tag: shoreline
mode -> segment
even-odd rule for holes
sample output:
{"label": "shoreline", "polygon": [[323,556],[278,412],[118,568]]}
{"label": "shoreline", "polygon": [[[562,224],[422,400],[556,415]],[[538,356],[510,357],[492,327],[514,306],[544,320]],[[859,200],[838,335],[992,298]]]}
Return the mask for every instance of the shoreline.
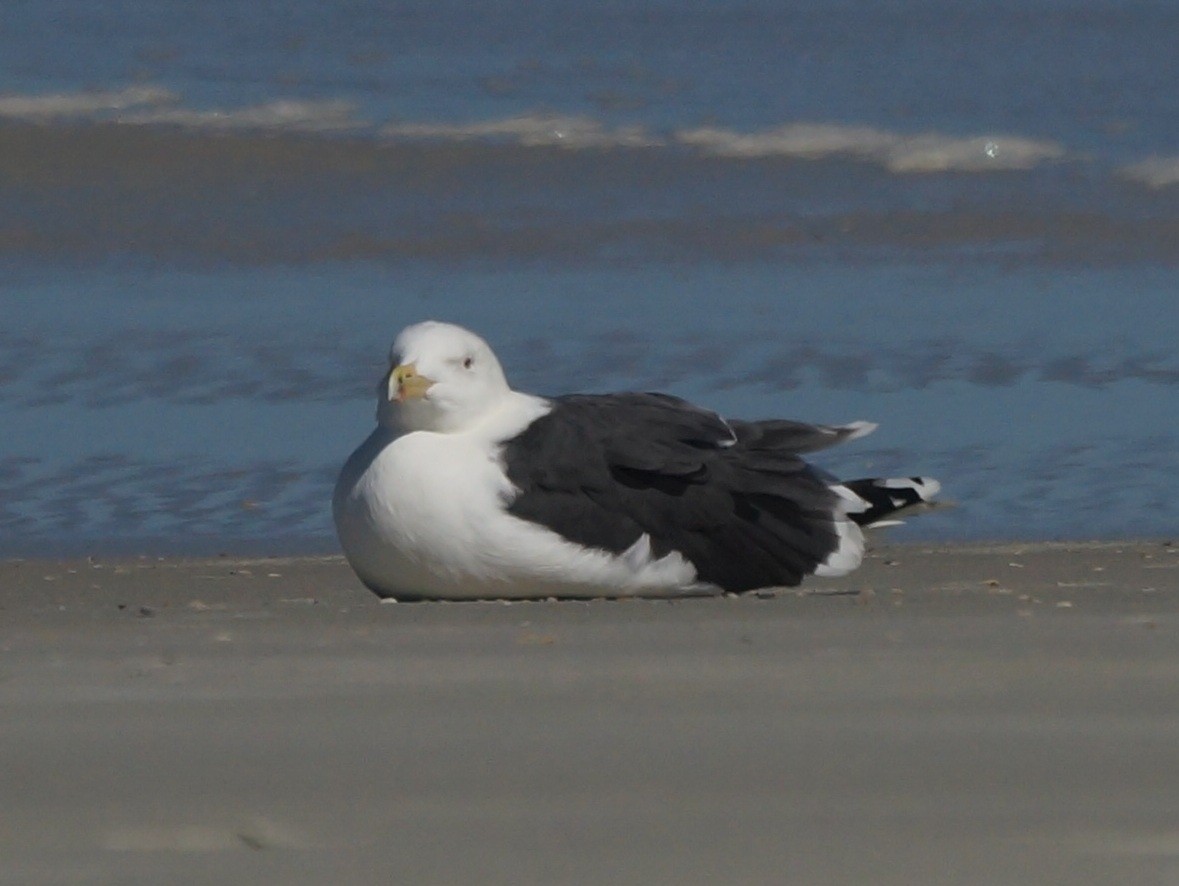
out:
{"label": "shoreline", "polygon": [[[895,582],[912,585],[914,590],[932,592],[950,586],[959,591],[969,590],[972,575],[977,579],[980,593],[1002,574],[1016,587],[1085,586],[1079,579],[1086,569],[1102,572],[1112,566],[1119,578],[1126,580],[1134,562],[1159,559],[1158,567],[1172,554],[1179,565],[1179,544],[1168,539],[1126,541],[913,543],[872,546],[859,568],[843,578],[807,577],[799,587],[770,589],[738,595],[690,595],[668,598],[602,598],[629,601],[689,600],[722,597],[817,596],[874,592]],[[176,556],[143,554],[134,556],[43,558],[0,557],[0,602],[34,601],[40,591],[60,592],[81,600],[108,592],[145,591],[165,597],[185,594],[188,583],[214,584],[222,593],[231,587],[245,595],[242,600],[264,599],[270,590],[315,590],[326,599],[353,598],[353,602],[380,602],[357,580],[341,554]],[[423,600],[419,603],[543,603],[551,600]],[[254,580],[270,579],[272,587]],[[593,602],[573,599],[555,602]]]}

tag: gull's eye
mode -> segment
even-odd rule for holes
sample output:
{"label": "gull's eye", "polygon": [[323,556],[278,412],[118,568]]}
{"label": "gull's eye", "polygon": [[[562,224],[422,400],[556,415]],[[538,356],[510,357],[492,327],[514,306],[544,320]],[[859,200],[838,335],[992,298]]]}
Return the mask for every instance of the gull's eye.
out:
{"label": "gull's eye", "polygon": [[474,362],[474,358],[468,355],[462,362],[463,368],[468,369],[472,367]]}

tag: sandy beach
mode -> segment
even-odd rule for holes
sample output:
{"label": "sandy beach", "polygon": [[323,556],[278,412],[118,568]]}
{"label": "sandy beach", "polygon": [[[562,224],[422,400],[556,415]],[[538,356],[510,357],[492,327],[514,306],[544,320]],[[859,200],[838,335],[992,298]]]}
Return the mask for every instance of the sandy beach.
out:
{"label": "sandy beach", "polygon": [[673,601],[382,604],[360,587],[340,558],[79,561],[7,561],[0,564],[0,882],[16,884],[302,883],[989,884],[1179,883],[1179,546],[1159,541],[1128,544],[884,547],[854,576],[771,595]]}

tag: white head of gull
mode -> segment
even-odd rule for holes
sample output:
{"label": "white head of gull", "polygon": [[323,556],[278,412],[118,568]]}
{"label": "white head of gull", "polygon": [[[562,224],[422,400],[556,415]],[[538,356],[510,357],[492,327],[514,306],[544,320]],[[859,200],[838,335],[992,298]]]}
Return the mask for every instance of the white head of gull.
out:
{"label": "white head of gull", "polygon": [[404,431],[452,433],[471,429],[512,401],[512,393],[498,359],[484,340],[468,330],[450,324],[428,321],[408,327],[395,339],[390,356],[391,367],[378,386],[378,424]]}

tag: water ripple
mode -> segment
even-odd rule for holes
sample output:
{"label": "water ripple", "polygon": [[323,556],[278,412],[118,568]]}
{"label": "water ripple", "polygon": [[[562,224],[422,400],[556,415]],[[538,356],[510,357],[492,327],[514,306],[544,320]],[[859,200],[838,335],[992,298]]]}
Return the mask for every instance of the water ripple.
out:
{"label": "water ripple", "polygon": [[[310,540],[327,549],[333,545],[329,501],[338,464],[308,466],[286,461],[260,461],[232,467],[210,463],[174,463],[108,454],[59,465],[28,457],[0,458],[0,554],[70,546],[78,552],[95,543],[103,548],[122,538],[125,547],[145,539],[167,539],[165,549],[183,551],[211,538],[231,547],[260,541],[281,549],[284,539]],[[912,538],[1025,538],[1028,525],[1051,525],[1053,537],[1165,536],[1179,521],[1179,505],[1165,490],[1178,467],[1179,437],[1158,435],[1144,439],[1055,444],[1032,449],[1017,456],[978,446],[960,446],[922,454],[922,469],[947,480],[945,495],[958,505],[912,523],[906,531]],[[881,474],[904,472],[912,465],[913,453],[893,448],[870,448],[824,458],[825,466],[845,475],[866,470]]]}
{"label": "water ripple", "polygon": [[40,546],[85,545],[88,540],[167,538],[173,550],[193,544],[183,539],[217,538],[226,540],[330,537],[328,502],[336,467],[307,467],[289,461],[257,462],[234,467],[208,463],[150,461],[118,454],[100,454],[64,464],[28,457],[0,458],[0,552],[19,552]]}
{"label": "water ripple", "polygon": [[[619,387],[657,388],[705,378],[718,391],[750,386],[771,391],[790,391],[812,381],[830,389],[875,392],[918,390],[940,382],[963,382],[984,388],[1005,387],[1029,380],[1096,389],[1130,380],[1165,387],[1179,386],[1179,359],[1173,354],[1140,354],[1108,346],[1100,353],[1045,353],[1030,344],[987,347],[960,340],[924,341],[889,349],[871,341],[849,340],[830,345],[749,343],[685,338],[657,351],[633,331],[619,331],[558,345],[530,338],[500,348],[510,376],[519,387],[551,393]],[[233,400],[269,402],[367,399],[382,368],[382,355],[367,348],[320,341],[262,344],[224,332],[125,330],[105,339],[73,345],[43,338],[0,334],[0,402],[23,409],[76,403],[102,409],[142,400],[204,405]]]}

